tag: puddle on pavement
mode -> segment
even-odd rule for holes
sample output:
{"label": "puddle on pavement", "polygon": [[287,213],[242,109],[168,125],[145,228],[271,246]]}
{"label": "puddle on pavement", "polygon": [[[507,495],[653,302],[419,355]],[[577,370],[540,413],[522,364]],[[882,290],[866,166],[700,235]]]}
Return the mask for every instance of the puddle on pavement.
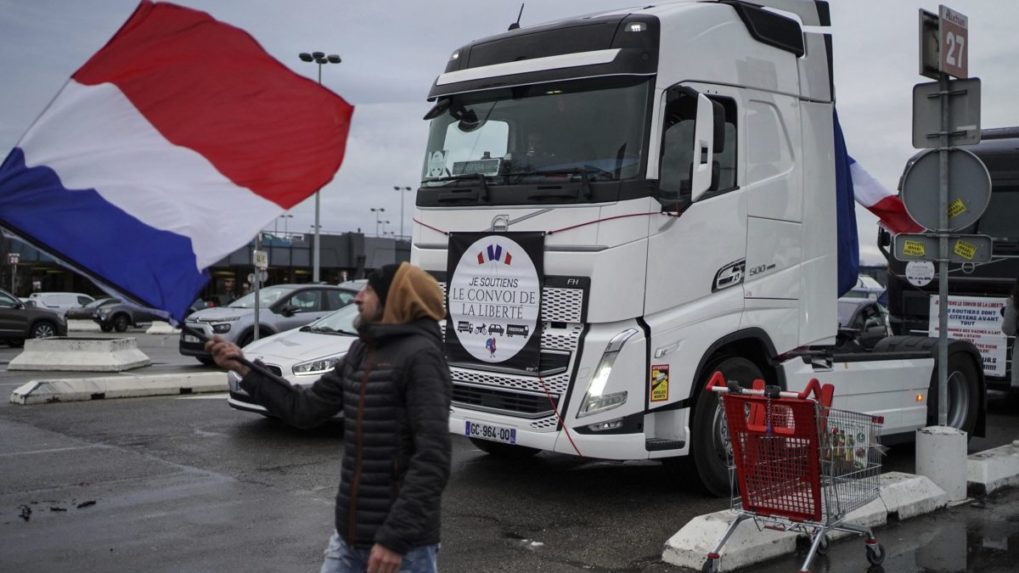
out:
{"label": "puddle on pavement", "polygon": [[[850,537],[834,543],[826,556],[815,558],[810,570],[815,573],[837,573],[867,571],[871,573],[983,572],[990,573],[1014,571],[1019,560],[1019,488],[990,496],[972,503],[901,522],[891,521],[888,525],[875,530],[875,534],[884,547],[887,556],[881,566],[871,566],[867,561],[862,537]],[[796,555],[751,568],[755,572],[768,573],[798,570],[807,551],[804,546]]]}

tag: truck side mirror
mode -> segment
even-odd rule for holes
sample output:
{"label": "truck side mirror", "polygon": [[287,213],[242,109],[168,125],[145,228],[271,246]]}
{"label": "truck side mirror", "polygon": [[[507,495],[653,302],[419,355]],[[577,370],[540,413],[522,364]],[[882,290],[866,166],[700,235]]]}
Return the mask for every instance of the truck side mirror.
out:
{"label": "truck side mirror", "polygon": [[698,94],[697,103],[696,122],[692,153],[693,163],[691,169],[691,200],[695,202],[711,188],[715,147],[715,134],[720,129],[724,131],[724,122],[720,127],[716,127],[716,117],[720,115],[715,113],[715,104],[703,94]]}
{"label": "truck side mirror", "polygon": [[878,232],[877,243],[879,247],[887,247],[891,246],[892,242],[891,235],[885,228],[879,226]]}

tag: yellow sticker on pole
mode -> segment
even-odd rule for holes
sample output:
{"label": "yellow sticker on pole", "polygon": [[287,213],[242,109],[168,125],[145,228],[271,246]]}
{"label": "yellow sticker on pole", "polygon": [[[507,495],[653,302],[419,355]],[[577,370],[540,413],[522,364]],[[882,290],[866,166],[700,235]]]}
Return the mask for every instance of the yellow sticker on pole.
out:
{"label": "yellow sticker on pole", "polygon": [[966,205],[964,203],[961,199],[957,199],[951,203],[948,208],[948,217],[953,218],[962,214],[967,211]]}
{"label": "yellow sticker on pole", "polygon": [[953,247],[953,252],[957,255],[967,260],[972,260],[976,254],[977,250],[976,246],[963,240],[958,240]]}
{"label": "yellow sticker on pole", "polygon": [[923,242],[911,240],[906,240],[903,245],[903,255],[914,257],[921,257],[925,256],[925,246]]}

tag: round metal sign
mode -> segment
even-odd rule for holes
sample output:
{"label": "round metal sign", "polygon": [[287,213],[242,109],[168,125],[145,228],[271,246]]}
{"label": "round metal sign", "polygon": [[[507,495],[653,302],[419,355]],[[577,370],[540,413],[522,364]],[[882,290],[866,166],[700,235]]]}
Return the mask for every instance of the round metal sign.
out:
{"label": "round metal sign", "polygon": [[907,281],[914,286],[919,287],[925,286],[932,282],[935,274],[935,267],[933,262],[929,261],[911,261],[906,264],[905,273]]}
{"label": "round metal sign", "polygon": [[928,150],[911,159],[904,172],[900,191],[902,200],[908,213],[915,222],[929,230],[945,232],[958,231],[976,223],[986,210],[991,194],[991,182],[989,173],[980,159],[970,151],[952,147],[949,151],[948,223],[947,229],[939,229],[939,216],[940,162],[938,150]]}

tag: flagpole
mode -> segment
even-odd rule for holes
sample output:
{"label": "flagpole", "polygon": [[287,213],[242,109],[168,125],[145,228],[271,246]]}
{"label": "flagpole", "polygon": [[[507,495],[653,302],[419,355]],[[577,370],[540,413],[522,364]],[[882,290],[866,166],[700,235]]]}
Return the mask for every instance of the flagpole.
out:
{"label": "flagpole", "polygon": [[[289,389],[293,386],[285,379],[268,370],[264,365],[258,362],[253,362],[242,356],[238,355],[231,358],[239,363],[256,372]],[[203,343],[208,342],[210,339],[201,331],[182,323],[180,327],[182,331],[196,337]]]}

